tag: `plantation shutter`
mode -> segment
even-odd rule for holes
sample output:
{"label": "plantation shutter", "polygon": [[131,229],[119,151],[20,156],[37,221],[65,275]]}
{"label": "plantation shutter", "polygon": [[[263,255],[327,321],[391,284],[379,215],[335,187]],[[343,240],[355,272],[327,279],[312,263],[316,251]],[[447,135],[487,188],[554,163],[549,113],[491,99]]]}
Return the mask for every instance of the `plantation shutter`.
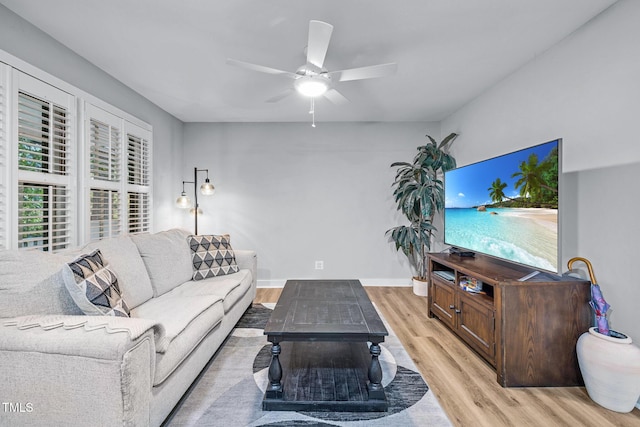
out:
{"label": "plantation shutter", "polygon": [[90,240],[97,240],[118,235],[122,233],[121,219],[120,208],[121,210],[120,196],[120,192],[113,190],[91,188],[90,193]]}
{"label": "plantation shutter", "polygon": [[23,74],[19,73],[19,87],[17,95],[17,140],[15,146],[18,166],[17,217],[17,246],[22,249],[35,248],[47,251],[56,251],[66,248],[71,244],[73,232],[72,227],[71,172],[72,162],[71,138],[73,97],[61,91]]}
{"label": "plantation shutter", "polygon": [[152,180],[151,162],[152,126],[70,85],[27,64],[23,64],[28,74],[9,64],[0,62],[0,249],[35,249],[54,252],[79,244],[124,234],[151,231]]}
{"label": "plantation shutter", "polygon": [[45,174],[68,175],[69,149],[69,122],[67,110],[63,107],[20,91],[19,96],[19,106],[18,110],[19,132],[18,153],[19,169]]}
{"label": "plantation shutter", "polygon": [[138,233],[150,231],[151,224],[150,205],[151,184],[150,179],[151,173],[150,132],[130,123],[126,122],[127,160],[127,206],[128,228],[128,233]]}
{"label": "plantation shutter", "polygon": [[8,69],[4,64],[0,64],[0,249],[8,249],[8,228],[9,214],[7,204],[8,193],[7,174],[8,176],[7,147],[8,136],[7,126],[8,114],[7,116],[8,103],[7,99]]}
{"label": "plantation shutter", "polygon": [[68,246],[70,233],[69,212],[69,197],[68,190],[65,186],[36,184],[27,182],[19,182],[18,189],[18,221],[19,225],[18,232],[18,248],[38,249],[49,251],[61,250]]}
{"label": "plantation shutter", "polygon": [[127,134],[128,144],[128,157],[127,161],[128,171],[128,183],[138,185],[145,186],[149,186],[149,172],[148,141],[140,137],[131,134]]}
{"label": "plantation shutter", "polygon": [[90,174],[93,179],[107,181],[120,182],[120,164],[121,154],[120,131],[117,127],[102,122],[94,118],[89,118],[90,126]]}
{"label": "plantation shutter", "polygon": [[123,156],[122,141],[122,119],[90,104],[86,104],[85,111],[86,140],[88,145],[89,185],[88,205],[89,204],[88,236],[91,241],[119,235],[123,233],[122,222],[122,160]]}
{"label": "plantation shutter", "polygon": [[136,192],[128,192],[128,229],[129,233],[140,233],[149,231],[150,228],[149,223],[150,218],[149,213],[149,203],[148,194]]}

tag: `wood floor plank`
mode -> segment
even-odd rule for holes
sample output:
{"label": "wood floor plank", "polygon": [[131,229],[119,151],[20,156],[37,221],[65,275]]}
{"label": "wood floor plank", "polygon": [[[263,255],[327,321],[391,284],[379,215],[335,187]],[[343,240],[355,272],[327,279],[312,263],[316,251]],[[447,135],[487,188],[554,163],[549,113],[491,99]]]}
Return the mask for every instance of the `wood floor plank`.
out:
{"label": "wood floor plank", "polygon": [[[606,427],[611,426],[640,427],[640,410],[636,409],[626,414],[620,414],[601,407],[591,400],[583,387],[517,388],[503,388],[497,383],[495,371],[479,356],[462,342],[441,322],[427,316],[427,298],[415,296],[410,287],[366,287],[367,292],[402,343],[424,377],[443,408],[455,426],[491,427],[498,426],[568,426]],[[261,303],[276,303],[280,294],[280,288],[260,288],[254,302]]]}

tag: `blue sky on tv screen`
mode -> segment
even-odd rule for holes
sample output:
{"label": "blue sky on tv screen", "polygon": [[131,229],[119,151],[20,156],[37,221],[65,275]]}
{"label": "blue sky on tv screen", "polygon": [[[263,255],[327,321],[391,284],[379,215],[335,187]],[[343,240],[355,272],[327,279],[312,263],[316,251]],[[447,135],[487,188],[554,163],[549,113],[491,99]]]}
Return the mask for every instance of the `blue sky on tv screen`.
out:
{"label": "blue sky on tv screen", "polygon": [[448,171],[445,176],[445,208],[465,208],[493,203],[489,195],[489,189],[493,181],[499,178],[508,185],[504,190],[505,195],[512,198],[519,196],[519,190],[514,187],[518,177],[512,178],[513,173],[518,172],[520,163],[527,160],[531,153],[536,153],[539,162],[546,158],[550,151],[559,145],[557,140],[529,148]]}

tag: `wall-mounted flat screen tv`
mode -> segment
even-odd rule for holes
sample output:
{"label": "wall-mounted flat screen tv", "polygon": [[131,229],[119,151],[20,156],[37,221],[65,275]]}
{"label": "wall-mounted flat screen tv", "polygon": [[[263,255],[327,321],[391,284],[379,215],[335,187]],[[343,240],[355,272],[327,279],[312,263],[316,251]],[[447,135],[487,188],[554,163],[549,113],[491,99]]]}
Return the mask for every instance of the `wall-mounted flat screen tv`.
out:
{"label": "wall-mounted flat screen tv", "polygon": [[559,207],[559,195],[561,171],[561,140],[559,139],[454,169],[445,173],[445,183],[444,242],[453,247],[502,259],[537,269],[558,273],[560,252]]}

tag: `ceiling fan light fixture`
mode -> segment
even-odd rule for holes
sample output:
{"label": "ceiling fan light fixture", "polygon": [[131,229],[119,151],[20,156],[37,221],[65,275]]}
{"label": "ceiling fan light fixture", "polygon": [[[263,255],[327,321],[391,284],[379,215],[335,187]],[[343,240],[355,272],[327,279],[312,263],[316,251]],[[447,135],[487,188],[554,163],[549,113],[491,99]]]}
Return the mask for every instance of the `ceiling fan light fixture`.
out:
{"label": "ceiling fan light fixture", "polygon": [[316,75],[309,75],[298,78],[296,81],[295,79],[294,85],[297,92],[305,96],[314,98],[323,95],[329,88],[329,83],[328,78],[322,76]]}

